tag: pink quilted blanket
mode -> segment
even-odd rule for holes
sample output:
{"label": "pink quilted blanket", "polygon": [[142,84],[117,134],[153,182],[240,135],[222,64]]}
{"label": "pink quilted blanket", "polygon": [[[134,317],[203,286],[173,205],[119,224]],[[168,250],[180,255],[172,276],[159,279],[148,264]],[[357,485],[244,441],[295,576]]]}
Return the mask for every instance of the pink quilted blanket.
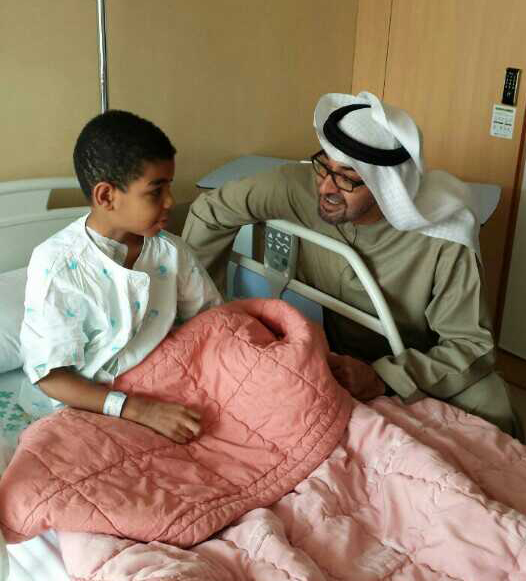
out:
{"label": "pink quilted blanket", "polygon": [[282,301],[253,299],[223,306],[197,316],[168,338],[138,366],[120,378],[116,385],[118,389],[181,403],[202,411],[203,435],[188,445],[179,445],[149,429],[129,421],[72,409],[60,411],[30,426],[23,434],[17,451],[0,482],[0,525],[7,542],[19,542],[49,529],[101,533],[143,541],[164,542],[183,547],[199,543],[251,509],[270,505],[295,487],[330,454],[341,437],[350,415],[351,399],[332,376],[326,362],[328,347],[320,329]]}

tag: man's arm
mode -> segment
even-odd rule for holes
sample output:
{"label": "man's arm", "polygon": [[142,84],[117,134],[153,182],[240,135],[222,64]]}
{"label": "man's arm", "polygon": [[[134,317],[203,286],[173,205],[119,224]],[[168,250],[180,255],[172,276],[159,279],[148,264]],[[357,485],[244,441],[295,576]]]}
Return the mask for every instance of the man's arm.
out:
{"label": "man's arm", "polygon": [[[185,443],[200,433],[200,414],[179,404],[162,402],[152,399],[134,395],[128,396],[122,410],[121,417],[149,427],[159,433],[179,443]],[[103,413],[104,402],[107,395],[111,390],[107,385],[91,381],[82,377],[70,369],[66,368],[59,368],[53,370],[45,377],[39,381],[40,388],[49,396],[62,402],[68,406],[97,413]]]}
{"label": "man's arm", "polygon": [[374,362],[373,366],[384,382],[405,398],[423,393],[441,399],[454,397],[493,371],[495,361],[494,346],[490,317],[484,294],[484,287],[475,253],[458,244],[450,244],[444,248],[436,270],[432,299],[427,306],[425,313],[430,329],[437,334],[437,345],[424,353],[410,347],[399,355],[384,357]]}
{"label": "man's arm", "polygon": [[272,171],[238,181],[227,182],[223,187],[200,195],[191,207],[181,237],[192,249],[211,276],[220,291],[224,291],[227,264],[234,240],[241,226],[276,218],[293,219],[294,215],[290,202],[291,186],[288,169],[292,166],[285,166]]}

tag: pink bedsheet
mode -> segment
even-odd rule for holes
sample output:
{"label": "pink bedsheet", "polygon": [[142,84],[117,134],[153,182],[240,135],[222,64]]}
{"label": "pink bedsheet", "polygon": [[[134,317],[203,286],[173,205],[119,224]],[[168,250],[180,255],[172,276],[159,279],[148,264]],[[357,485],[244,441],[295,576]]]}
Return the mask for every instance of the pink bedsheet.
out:
{"label": "pink bedsheet", "polygon": [[211,539],[187,551],[159,543],[141,544],[104,535],[61,534],[61,543],[67,568],[74,580],[107,581],[175,581],[184,580],[217,581],[424,581],[526,581],[526,448],[485,421],[430,398],[407,408],[397,400],[381,397],[370,406],[357,403],[343,437],[328,459],[279,501],[267,508],[252,510]]}

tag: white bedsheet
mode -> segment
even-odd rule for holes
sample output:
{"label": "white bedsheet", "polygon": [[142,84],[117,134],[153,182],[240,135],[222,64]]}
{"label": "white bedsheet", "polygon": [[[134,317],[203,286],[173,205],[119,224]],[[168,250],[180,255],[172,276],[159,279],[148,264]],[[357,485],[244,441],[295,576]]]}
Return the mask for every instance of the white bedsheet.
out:
{"label": "white bedsheet", "polygon": [[23,543],[8,546],[9,562],[10,573],[6,581],[71,581],[65,569],[58,546],[58,541],[56,535],[52,530],[48,532]]}

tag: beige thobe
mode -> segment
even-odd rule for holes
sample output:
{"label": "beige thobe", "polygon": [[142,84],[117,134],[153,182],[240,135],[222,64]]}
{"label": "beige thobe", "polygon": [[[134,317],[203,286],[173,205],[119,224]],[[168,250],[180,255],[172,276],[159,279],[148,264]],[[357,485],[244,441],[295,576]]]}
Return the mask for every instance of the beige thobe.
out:
{"label": "beige thobe", "polygon": [[[489,420],[508,432],[512,431],[512,415],[505,384],[494,371],[495,355],[490,316],[484,296],[484,286],[477,258],[473,251],[458,243],[425,236],[419,233],[396,230],[384,219],[372,225],[330,225],[319,217],[315,177],[310,164],[290,164],[265,174],[226,184],[221,188],[201,195],[192,205],[183,232],[183,238],[193,248],[220,288],[223,286],[227,261],[235,235],[241,225],[279,218],[297,223],[350,245],[359,253],[379,285],[392,311],[407,350],[394,357],[385,338],[328,310],[324,314],[324,325],[333,351],[350,354],[371,362],[386,384],[407,401],[415,400],[423,394],[442,399]],[[371,301],[354,271],[344,258],[309,242],[301,241],[296,278],[370,314],[376,314]]]}

